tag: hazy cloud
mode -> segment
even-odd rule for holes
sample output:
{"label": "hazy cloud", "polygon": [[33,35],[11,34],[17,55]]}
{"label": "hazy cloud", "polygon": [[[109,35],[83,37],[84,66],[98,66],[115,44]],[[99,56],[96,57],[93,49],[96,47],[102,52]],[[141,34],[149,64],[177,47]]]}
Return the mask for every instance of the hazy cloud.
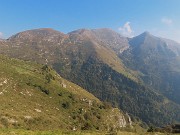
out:
{"label": "hazy cloud", "polygon": [[173,20],[169,18],[163,17],[161,20],[161,22],[167,25],[171,25],[173,22]]}
{"label": "hazy cloud", "polygon": [[118,28],[118,29],[122,35],[129,37],[132,37],[133,35],[133,31],[130,25],[130,22],[126,22],[122,27]]}
{"label": "hazy cloud", "polygon": [[4,37],[3,36],[3,33],[1,31],[0,33],[0,38]]}
{"label": "hazy cloud", "polygon": [[154,29],[151,31],[153,35],[154,34],[156,36],[165,38],[170,39],[176,41],[180,43],[180,38],[179,40],[180,34],[180,30],[175,29],[171,29],[170,31],[162,29]]}

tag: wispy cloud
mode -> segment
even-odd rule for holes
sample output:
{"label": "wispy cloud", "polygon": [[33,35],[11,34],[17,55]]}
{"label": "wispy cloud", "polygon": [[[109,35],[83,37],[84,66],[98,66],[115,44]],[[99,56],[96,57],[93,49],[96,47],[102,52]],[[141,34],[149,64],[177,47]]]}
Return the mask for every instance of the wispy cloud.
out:
{"label": "wispy cloud", "polygon": [[0,38],[4,37],[3,36],[3,33],[1,31],[0,33]]}
{"label": "wispy cloud", "polygon": [[164,17],[160,19],[162,20],[161,21],[163,24],[170,25],[173,23],[173,20],[169,18],[165,17]]}
{"label": "wispy cloud", "polygon": [[122,35],[129,37],[133,37],[133,31],[130,25],[130,22],[126,22],[123,26],[118,28],[118,29]]}

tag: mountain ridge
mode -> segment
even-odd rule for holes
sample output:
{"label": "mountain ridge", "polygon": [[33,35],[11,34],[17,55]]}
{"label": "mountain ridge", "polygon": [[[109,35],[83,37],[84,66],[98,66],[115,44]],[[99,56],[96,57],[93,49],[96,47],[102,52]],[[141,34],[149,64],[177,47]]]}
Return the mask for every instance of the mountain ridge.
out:
{"label": "mountain ridge", "polygon": [[[179,56],[180,52],[179,50],[180,46],[177,42],[153,36],[148,36],[148,38],[144,38],[141,34],[140,36],[134,38],[130,40],[130,44],[131,44],[130,48],[123,53],[125,54],[119,55],[121,59],[123,59],[125,65],[131,69],[140,71],[142,74],[141,78],[143,79],[146,84],[153,88],[158,90],[165,94],[167,97],[171,97],[171,99],[175,98],[173,101],[180,103],[178,99],[178,97],[180,94],[179,89],[178,91],[179,86],[177,82],[178,82],[180,68],[179,64],[180,64]],[[128,57],[129,59],[126,58]]]}

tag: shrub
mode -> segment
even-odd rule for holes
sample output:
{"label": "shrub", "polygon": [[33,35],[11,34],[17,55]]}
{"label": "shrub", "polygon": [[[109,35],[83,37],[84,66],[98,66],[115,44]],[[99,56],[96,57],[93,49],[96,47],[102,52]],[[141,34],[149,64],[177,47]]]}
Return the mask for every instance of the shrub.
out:
{"label": "shrub", "polygon": [[45,87],[38,86],[39,89],[44,93],[48,95],[49,95],[49,90],[44,88]]}
{"label": "shrub", "polygon": [[148,132],[154,132],[155,130],[156,129],[152,126],[151,125],[147,131]]}
{"label": "shrub", "polygon": [[69,109],[70,107],[70,103],[66,101],[67,102],[62,103],[62,107],[65,109]]}
{"label": "shrub", "polygon": [[88,130],[92,129],[93,125],[89,122],[88,121],[86,122],[85,123],[81,128],[81,130]]}

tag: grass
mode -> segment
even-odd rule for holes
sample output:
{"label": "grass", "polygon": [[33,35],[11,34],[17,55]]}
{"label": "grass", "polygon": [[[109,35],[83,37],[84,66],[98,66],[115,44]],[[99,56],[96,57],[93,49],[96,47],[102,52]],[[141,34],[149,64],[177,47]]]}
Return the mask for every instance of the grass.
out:
{"label": "grass", "polygon": [[[0,135],[172,135],[172,134],[166,133],[157,133],[159,132],[149,133],[144,132],[138,133],[128,132],[124,131],[120,131],[116,133],[108,133],[104,132],[90,131],[62,131],[58,130],[54,131],[34,131],[19,129],[0,129]],[[178,134],[173,134],[174,135],[180,135]]]}

